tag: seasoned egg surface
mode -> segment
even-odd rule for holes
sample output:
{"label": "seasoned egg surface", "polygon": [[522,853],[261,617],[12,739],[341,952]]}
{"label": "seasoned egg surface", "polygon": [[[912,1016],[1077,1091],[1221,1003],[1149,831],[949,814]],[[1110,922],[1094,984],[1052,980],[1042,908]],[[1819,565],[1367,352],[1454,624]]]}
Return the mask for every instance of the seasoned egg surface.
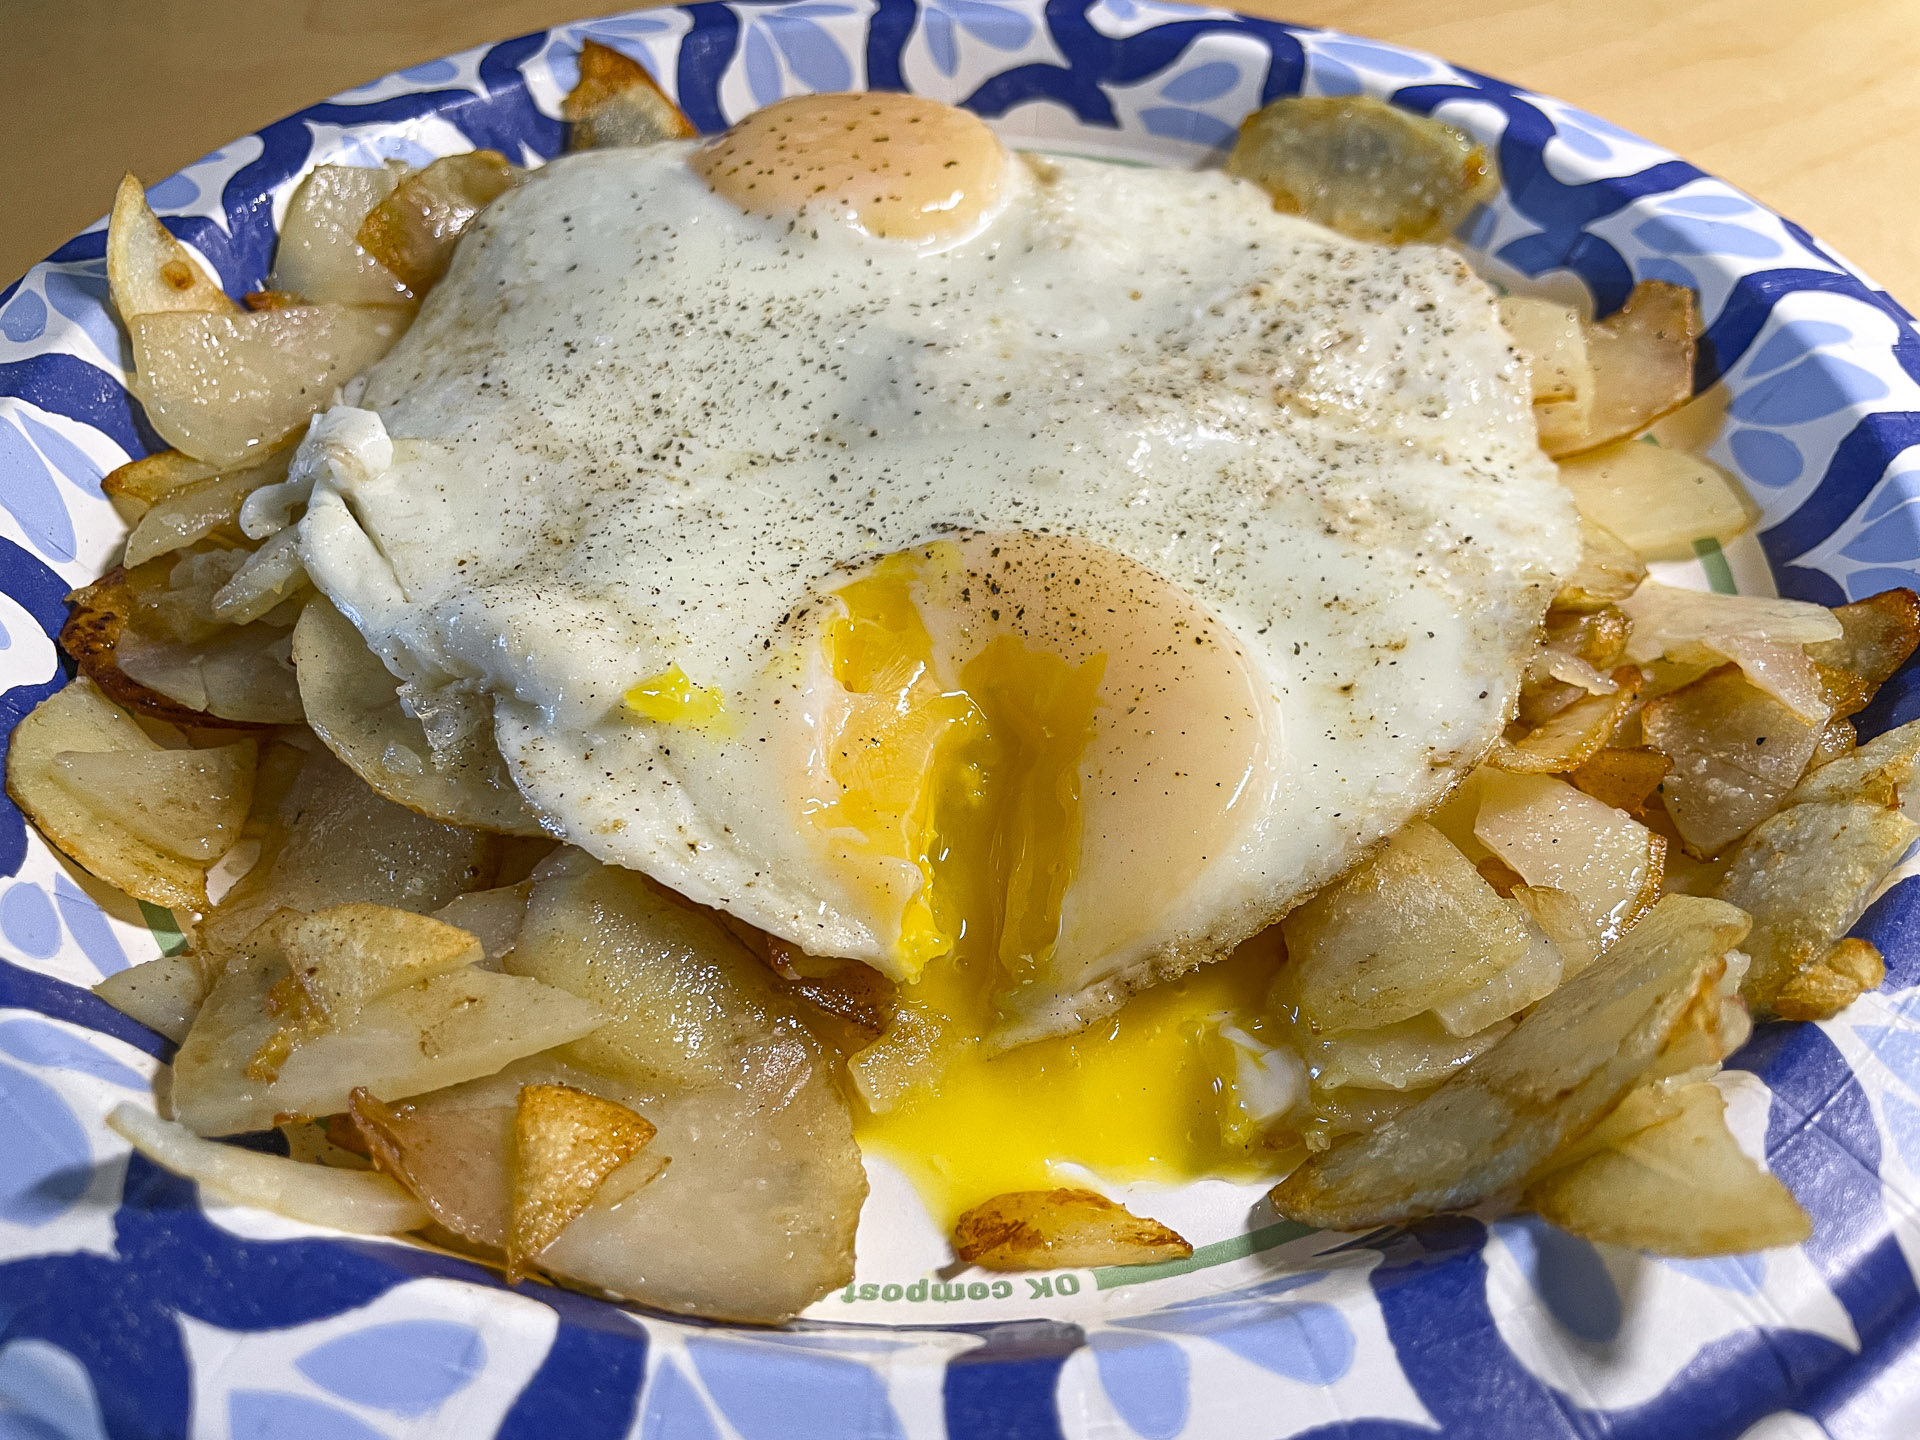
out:
{"label": "seasoned egg surface", "polygon": [[[1484,285],[1446,249],[1361,245],[1274,210],[1253,186],[1227,176],[1010,157],[948,119],[961,181],[909,154],[862,192],[850,160],[818,153],[833,125],[802,112],[706,149],[684,144],[571,155],[540,170],[481,216],[411,330],[330,428],[365,440],[325,465],[302,528],[309,572],[399,674],[431,734],[491,722],[515,778],[557,834],[821,955],[854,956],[908,983],[972,953],[968,990],[998,1045],[1078,1027],[1151,979],[1226,952],[1437,799],[1499,733],[1539,616],[1577,555],[1572,504],[1535,444],[1527,386]],[[747,142],[792,134],[814,124],[812,171]],[[840,116],[867,150],[898,114]]]}

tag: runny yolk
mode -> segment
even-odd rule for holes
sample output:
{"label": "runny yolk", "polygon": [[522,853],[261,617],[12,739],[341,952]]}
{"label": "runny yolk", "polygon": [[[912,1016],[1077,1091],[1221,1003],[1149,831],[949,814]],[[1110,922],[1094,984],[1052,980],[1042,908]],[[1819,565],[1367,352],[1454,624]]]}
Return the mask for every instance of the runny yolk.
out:
{"label": "runny yolk", "polygon": [[638,717],[656,722],[706,728],[723,731],[731,724],[732,717],[726,709],[722,690],[698,685],[676,663],[663,671],[640,681],[628,690],[623,697],[628,710]]}
{"label": "runny yolk", "polygon": [[967,561],[953,543],[890,556],[835,593],[840,613],[822,628],[820,654],[843,700],[823,725],[824,770],[832,783],[806,807],[839,872],[879,895],[872,912],[899,914],[894,960],[901,1009],[885,1035],[848,1061],[855,1088],[866,1102],[855,1124],[862,1142],[897,1162],[945,1219],[998,1192],[1062,1184],[1061,1162],[1080,1164],[1111,1180],[1166,1180],[1261,1172],[1253,1127],[1236,1123],[1235,1050],[1219,1033],[1222,1019],[1245,1028],[1259,1008],[1277,961],[1270,947],[1252,944],[1230,959],[1149,991],[1091,1030],[990,1056],[982,1040],[995,1028],[1005,996],[1046,973],[1062,935],[1063,908],[1083,857],[1083,766],[1110,705],[1100,694],[1109,659],[1086,631],[1064,657],[1037,632],[1006,623],[1024,608],[1013,602],[983,611],[983,624],[961,627],[929,597],[967,595],[994,582],[975,569],[972,588],[955,581]]}

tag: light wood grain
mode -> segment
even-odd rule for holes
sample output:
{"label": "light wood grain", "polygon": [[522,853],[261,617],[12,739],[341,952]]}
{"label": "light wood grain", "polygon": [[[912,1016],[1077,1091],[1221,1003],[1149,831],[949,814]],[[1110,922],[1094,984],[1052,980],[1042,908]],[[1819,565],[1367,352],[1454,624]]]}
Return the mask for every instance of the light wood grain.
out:
{"label": "light wood grain", "polygon": [[[1418,47],[1579,105],[1670,147],[1805,225],[1911,304],[1920,304],[1920,0],[1410,0],[1241,0],[1247,11],[1340,28]],[[0,0],[0,277],[11,277],[104,211],[122,169],[154,180],[234,137],[344,87],[449,51],[618,7],[615,0]]]}

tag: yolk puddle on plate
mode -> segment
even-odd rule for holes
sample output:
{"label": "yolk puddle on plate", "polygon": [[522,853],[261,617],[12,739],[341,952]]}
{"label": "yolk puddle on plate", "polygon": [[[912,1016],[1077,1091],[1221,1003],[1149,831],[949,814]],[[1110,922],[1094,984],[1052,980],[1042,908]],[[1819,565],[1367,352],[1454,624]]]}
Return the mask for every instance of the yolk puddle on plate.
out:
{"label": "yolk puddle on plate", "polygon": [[1255,1176],[1268,1169],[1233,1122],[1233,1048],[1218,1035],[1222,1018],[1245,1027],[1260,1008],[1278,959],[1276,946],[1254,942],[1226,960],[1139,995],[1115,1015],[1078,1034],[1037,1042],[990,1059],[977,1039],[994,1027],[994,997],[1038,973],[1049,960],[1081,852],[1081,757],[1095,730],[1105,655],[1091,652],[1075,662],[1030,646],[1012,625],[976,629],[967,659],[941,655],[918,604],[926,569],[953,558],[930,548],[888,558],[835,593],[845,611],[821,636],[822,653],[847,700],[825,745],[835,792],[814,802],[808,814],[849,874],[875,876],[874,886],[917,880],[900,911],[897,963],[916,980],[901,987],[902,1011],[882,1038],[850,1057],[860,1142],[901,1166],[944,1220],[995,1194],[1072,1182],[1059,1163],[1076,1163],[1109,1180],[1178,1182],[1204,1176]]}

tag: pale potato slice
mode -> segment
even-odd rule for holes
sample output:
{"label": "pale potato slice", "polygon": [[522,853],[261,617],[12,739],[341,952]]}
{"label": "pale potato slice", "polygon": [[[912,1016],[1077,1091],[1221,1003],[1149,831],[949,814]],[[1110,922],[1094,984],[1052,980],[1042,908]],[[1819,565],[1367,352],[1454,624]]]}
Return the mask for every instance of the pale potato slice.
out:
{"label": "pale potato slice", "polygon": [[1576,429],[1571,416],[1555,415],[1542,422],[1542,430],[1551,432],[1555,443],[1544,447],[1557,459],[1635,435],[1691,399],[1697,337],[1702,329],[1694,292],[1663,281],[1638,282],[1620,310],[1587,329],[1587,354],[1593,374],[1593,396],[1583,430]]}
{"label": "pale potato slice", "polygon": [[1048,1191],[1012,1192],[995,1197],[965,1212],[955,1223],[952,1242],[958,1259],[992,1270],[1011,1271],[1146,1264],[1189,1258],[1193,1247],[1172,1229],[1150,1218],[1138,1217],[1098,1193],[1082,1189],[1061,1188]]}
{"label": "pale potato slice", "polygon": [[1920,756],[1920,721],[1913,721],[1896,728],[1807,775],[1784,800],[1786,806],[1829,800],[1862,800],[1892,808],[1900,804]]}
{"label": "pale potato slice", "polygon": [[1678,1112],[1654,1121],[1609,1147],[1534,1180],[1525,1191],[1525,1203],[1557,1226],[1588,1239],[1665,1255],[1700,1257],[1738,1253],[1801,1243],[1811,1234],[1811,1221],[1784,1185],[1745,1155],[1725,1124],[1723,1098],[1713,1084],[1701,1082],[1680,1087],[1672,1096]]}
{"label": "pale potato slice", "polygon": [[1587,694],[1513,739],[1498,739],[1486,763],[1503,771],[1531,774],[1562,774],[1577,769],[1601,751],[1636,701],[1641,675],[1635,666],[1616,669],[1611,677],[1612,693]]}
{"label": "pale potato slice", "polygon": [[1549,995],[1561,982],[1568,969],[1559,946],[1543,928],[1536,925],[1530,928],[1530,948],[1520,960],[1491,976],[1475,988],[1435,1004],[1433,1013],[1447,1033],[1457,1037],[1473,1037]]}
{"label": "pale potato slice", "polygon": [[1690,854],[1702,859],[1718,854],[1778,809],[1806,772],[1825,725],[1809,725],[1783,705],[1748,682],[1740,670],[1729,666],[1646,704],[1641,714],[1642,734],[1649,745],[1669,757],[1673,767],[1660,786],[1664,805]]}
{"label": "pale potato slice", "polygon": [[1320,1035],[1297,1031],[1294,1038],[1317,1086],[1329,1090],[1347,1086],[1363,1089],[1407,1090],[1431,1086],[1460,1068],[1501,1039],[1513,1026],[1503,1018],[1464,1036],[1449,1032],[1434,1015],[1424,1014],[1382,1028]]}
{"label": "pale potato slice", "polygon": [[1555,777],[1487,772],[1474,825],[1475,836],[1532,886],[1554,888],[1574,898],[1601,949],[1614,944],[1652,904],[1658,894],[1664,855],[1664,840],[1633,818]]}
{"label": "pale potato slice", "polygon": [[308,603],[294,632],[292,654],[308,722],[325,743],[378,792],[397,803],[450,823],[515,834],[536,835],[544,832],[511,780],[489,731],[475,734],[468,745],[436,754],[420,721],[402,708],[397,680],[367,645],[356,628],[323,596]]}
{"label": "pale potato slice", "polygon": [[208,863],[221,857],[237,840],[251,801],[257,749],[250,739],[210,749],[172,750],[61,751],[52,755],[52,775],[76,803],[106,815],[137,840],[185,860]]}
{"label": "pale potato slice", "polygon": [[272,284],[309,302],[360,305],[396,304],[411,298],[404,282],[357,243],[356,236],[370,211],[389,197],[400,182],[403,166],[356,167],[322,164],[309,173],[292,195],[279,233]]}
{"label": "pale potato slice", "polygon": [[1569,773],[1568,777],[1577,788],[1609,805],[1642,819],[1648,801],[1659,789],[1673,762],[1668,756],[1653,748],[1638,747],[1622,749],[1601,749]]}
{"label": "pale potato slice", "polygon": [[1554,598],[1554,608],[1571,610],[1594,610],[1616,603],[1634,592],[1646,578],[1646,564],[1619,538],[1582,515],[1580,523],[1582,550],[1578,568]]}
{"label": "pale potato slice", "polygon": [[344,1111],[357,1086],[400,1099],[493,1074],[511,1062],[584,1035],[603,1022],[600,1010],[585,1001],[534,980],[468,967],[369,1000],[351,1020],[332,1030],[289,1034],[279,983],[288,977],[288,960],[271,925],[261,927],[241,951],[229,957],[175,1058],[173,1098],[177,1118],[199,1134],[218,1135],[268,1128],[287,1116],[312,1117]]}
{"label": "pale potato slice", "polygon": [[1920,834],[1920,827],[1898,811],[1868,801],[1822,800],[1792,805],[1757,826],[1736,851],[1716,894],[1753,915],[1753,930],[1746,947],[1753,958],[1744,991],[1756,1013],[1774,1013],[1777,1000],[1799,973],[1818,967],[1831,949],[1864,912],[1882,880]]}
{"label": "pale potato slice", "polygon": [[130,461],[107,474],[101,481],[102,490],[114,504],[117,511],[130,525],[135,525],[151,506],[177,491],[218,474],[217,468],[171,448]]}
{"label": "pale potato slice", "polygon": [[1282,921],[1300,1008],[1316,1027],[1329,1030],[1374,1028],[1403,1020],[1474,988],[1526,956],[1533,941],[1523,917],[1497,893],[1452,843],[1427,823],[1416,821],[1405,827],[1375,856],[1295,909]]}
{"label": "pale potato slice", "polygon": [[846,1067],[849,1079],[867,1107],[875,1114],[885,1114],[914,1095],[935,1086],[956,1057],[978,1041],[959,1033],[948,1018],[918,1004],[906,1003],[894,1007],[881,1033],[849,1057]]}
{"label": "pale potato slice", "polygon": [[509,1225],[511,1156],[519,1081],[504,1074],[391,1106],[358,1087],[350,1095],[348,1112],[374,1165],[422,1202],[439,1225],[475,1243],[504,1249]]}
{"label": "pale potato slice", "polygon": [[1838,639],[1807,645],[1807,654],[1815,663],[1843,669],[1859,677],[1870,692],[1893,676],[1920,646],[1920,596],[1906,588],[1889,590],[1831,611],[1843,631]]}
{"label": "pale potato slice", "polygon": [[635,1157],[656,1134],[656,1127],[626,1106],[569,1085],[535,1084],[520,1089],[514,1120],[514,1154],[510,1219],[505,1246],[508,1284],[512,1284],[590,1204],[613,1173]]}
{"label": "pale potato slice", "polygon": [[186,454],[224,468],[263,454],[330,402],[336,389],[385,354],[406,327],[406,313],[393,307],[298,305],[242,314],[174,312],[140,315],[128,321],[134,360],[133,388],[155,430]]}
{"label": "pale potato slice", "polygon": [[184,1039],[209,987],[199,966],[184,955],[168,955],[134,965],[110,975],[93,987],[93,992],[117,1010],[178,1044]]}
{"label": "pale potato slice", "polygon": [[1694,541],[1708,537],[1724,544],[1751,528],[1759,512],[1736,481],[1710,462],[1685,452],[1640,439],[1599,447],[1562,462],[1559,477],[1573,495],[1580,512],[1649,560],[1686,560],[1694,557]]}
{"label": "pale potato slice", "polygon": [[1247,117],[1226,166],[1231,173],[1254,182],[1273,196],[1275,209],[1304,216],[1358,239],[1387,244],[1445,240],[1478,205],[1497,194],[1500,183],[1493,157],[1466,135],[1441,122],[1360,95],[1340,97],[1291,97],[1275,100]]}
{"label": "pale potato slice", "polygon": [[1590,402],[1593,381],[1584,326],[1579,314],[1570,307],[1544,298],[1508,294],[1497,301],[1500,318],[1514,346],[1528,365],[1533,403],[1577,403],[1584,394]]}
{"label": "pale potato slice", "polygon": [[202,271],[184,245],[174,238],[149,207],[139,181],[129,171],[120,182],[109,221],[106,256],[111,301],[123,322],[130,323],[137,317],[158,313],[237,313],[239,308],[223,291],[217,280]]}
{"label": "pale potato slice", "polygon": [[1816,667],[1802,646],[1841,637],[1842,627],[1832,612],[1813,604],[1770,597],[1713,594],[1648,581],[1619,604],[1634,626],[1626,657],[1638,665],[1661,658],[1685,664],[1723,659],[1739,665],[1749,680],[1809,724],[1822,727],[1830,717],[1831,706]]}
{"label": "pale potato slice", "polygon": [[1324,1228],[1357,1230],[1465,1208],[1512,1189],[1569,1138],[1588,1128],[1620,1099],[1658,1054],[1696,993],[1714,984],[1748,925],[1746,917],[1730,905],[1697,897],[1667,896],[1599,961],[1534,1007],[1503,1040],[1420,1100],[1393,1115],[1368,1134],[1340,1143],[1311,1159],[1273,1190],[1270,1201],[1282,1216]]}
{"label": "pale potato slice", "polygon": [[36,707],[11,732],[7,755],[7,792],[50,843],[93,875],[129,895],[166,908],[192,910],[206,906],[205,863],[167,852],[138,837],[117,813],[70,789],[58,765],[59,756],[78,754],[160,755],[161,747],[89,680],[81,675]]}
{"label": "pale potato slice", "polygon": [[561,115],[572,124],[568,140],[568,150],[644,145],[669,140],[694,138],[699,131],[664,93],[641,65],[617,51],[588,38],[583,44],[579,58],[579,80],[561,103]]}
{"label": "pale potato slice", "polygon": [[417,295],[423,295],[444,274],[460,236],[484,208],[517,182],[507,158],[492,149],[441,157],[401,180],[394,190],[370,210],[354,236],[359,247]]}
{"label": "pale potato slice", "polygon": [[154,500],[130,534],[123,563],[130,568],[191,545],[223,530],[236,532],[240,508],[247,496],[260,486],[284,480],[289,451],[284,450],[260,463],[183,485]]}
{"label": "pale potato slice", "polygon": [[264,813],[258,803],[250,827],[260,830],[261,857],[196,928],[199,947],[216,966],[274,912],[284,907],[309,912],[359,900],[422,913],[439,909],[460,894],[492,884],[499,843],[491,836],[442,824],[385,801],[317,744],[304,758],[298,777]]}
{"label": "pale potato slice", "polygon": [[1852,753],[1857,747],[1857,730],[1850,719],[1836,716],[1821,732],[1808,766],[1809,773]]}
{"label": "pale potato slice", "polygon": [[508,886],[473,892],[457,897],[433,913],[434,917],[473,935],[482,947],[482,958],[475,962],[488,968],[498,968],[503,957],[515,947],[526,916],[533,882],[529,880]]}
{"label": "pale potato slice", "polygon": [[[291,635],[286,629],[260,622],[230,628],[209,639],[185,642],[150,638],[130,628],[120,631],[111,655],[119,673],[141,689],[173,703],[174,709],[156,716],[189,724],[225,721],[262,725],[296,724],[304,718],[290,657]],[[142,706],[145,713],[155,713],[152,706]]]}
{"label": "pale potato slice", "polygon": [[150,1160],[199,1184],[205,1192],[230,1203],[249,1205],[300,1221],[353,1233],[380,1235],[403,1233],[428,1223],[426,1208],[388,1177],[368,1171],[329,1168],[203,1139],[184,1126],[160,1118],[134,1104],[123,1102],[107,1115],[105,1124]]}
{"label": "pale potato slice", "polygon": [[336,1029],[353,1021],[372,1001],[479,962],[483,953],[479,940],[469,932],[435,918],[382,905],[355,902],[304,915],[290,913],[275,923],[275,938],[312,1013],[327,1028]]}
{"label": "pale potato slice", "polygon": [[1590,920],[1588,907],[1578,896],[1551,886],[1532,886],[1523,883],[1512,886],[1508,894],[1551,942],[1561,961],[1560,980],[1570,979],[1598,958],[1603,948],[1603,934]]}
{"label": "pale potato slice", "polygon": [[[207,724],[213,717],[159,693],[125,675],[119,664],[121,639],[129,633],[136,602],[130,575],[123,567],[116,567],[97,581],[68,595],[70,613],[59,635],[60,646],[75,659],[81,673],[114,702],[149,717],[180,725]],[[166,559],[144,566],[133,574],[168,568]],[[216,627],[209,626],[206,633],[215,633]]]}
{"label": "pale potato slice", "polygon": [[1832,1018],[1861,995],[1882,985],[1886,974],[1884,958],[1872,943],[1848,936],[1835,943],[1816,963],[1795,973],[1775,995],[1772,1004],[1773,1012],[1785,1020],[1812,1021]]}
{"label": "pale potato slice", "polygon": [[304,566],[298,529],[289,528],[273,535],[252,552],[240,569],[210,597],[209,610],[215,619],[232,626],[244,626],[256,620],[269,619],[293,601],[295,611],[305,607],[303,598],[311,593],[311,583]]}

